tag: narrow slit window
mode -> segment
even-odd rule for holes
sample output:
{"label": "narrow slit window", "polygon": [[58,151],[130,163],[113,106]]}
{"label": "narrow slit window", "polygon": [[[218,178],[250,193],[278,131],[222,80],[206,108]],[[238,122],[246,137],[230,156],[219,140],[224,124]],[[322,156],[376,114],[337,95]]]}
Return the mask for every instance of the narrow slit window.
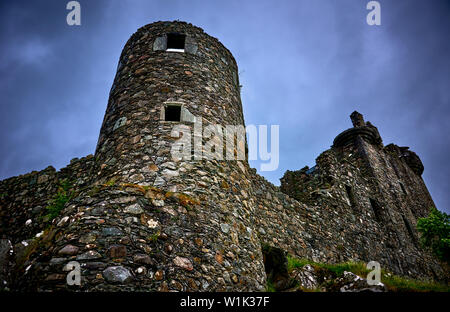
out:
{"label": "narrow slit window", "polygon": [[370,203],[373,211],[374,213],[375,219],[378,223],[379,222],[382,220],[381,215],[381,208],[377,201],[371,198],[369,198]]}
{"label": "narrow slit window", "polygon": [[407,219],[406,219],[404,215],[402,215],[402,220],[403,218],[404,223],[409,235],[414,243],[415,245],[416,243],[416,238],[413,231],[411,226]]}
{"label": "narrow slit window", "polygon": [[406,190],[403,184],[401,183],[399,183],[401,188],[404,195],[408,195],[407,194]]}
{"label": "narrow slit window", "polygon": [[175,105],[169,105],[165,107],[164,118],[165,121],[174,121],[178,122],[181,121],[181,106]]}
{"label": "narrow slit window", "polygon": [[356,211],[356,203],[353,192],[351,187],[347,185],[345,185],[345,187],[350,204],[352,208],[352,209]]}
{"label": "narrow slit window", "polygon": [[171,33],[167,34],[167,47],[166,51],[177,52],[184,52],[186,35],[177,33]]}

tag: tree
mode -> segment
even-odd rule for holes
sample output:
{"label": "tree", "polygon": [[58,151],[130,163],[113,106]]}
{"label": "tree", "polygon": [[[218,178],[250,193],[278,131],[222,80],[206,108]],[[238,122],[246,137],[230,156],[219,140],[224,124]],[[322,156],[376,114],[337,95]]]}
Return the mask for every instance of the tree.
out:
{"label": "tree", "polygon": [[422,218],[418,219],[417,225],[417,229],[421,234],[421,242],[422,246],[426,247],[431,249],[434,254],[440,259],[447,262],[450,262],[450,216],[445,213],[438,210],[434,207],[432,207],[430,213],[427,218]]}

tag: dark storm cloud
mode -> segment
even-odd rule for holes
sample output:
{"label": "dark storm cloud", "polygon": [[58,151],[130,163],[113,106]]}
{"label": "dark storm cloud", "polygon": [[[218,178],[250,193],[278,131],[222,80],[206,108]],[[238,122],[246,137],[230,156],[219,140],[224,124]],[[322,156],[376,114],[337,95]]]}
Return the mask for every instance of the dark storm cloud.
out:
{"label": "dark storm cloud", "polygon": [[[382,10],[382,26],[367,26],[366,21],[366,0],[249,1],[82,1],[82,26],[69,27],[65,22],[67,1],[14,1],[0,4],[0,58],[0,105],[1,122],[0,179],[49,166],[64,167],[71,158],[84,156],[94,151],[108,96],[121,50],[131,34],[143,25],[160,20],[185,20],[203,28],[209,34],[218,38],[234,54],[239,66],[245,119],[247,124],[280,124],[280,166],[277,171],[261,173],[276,184],[285,171],[314,165],[314,159],[331,144],[337,134],[351,125],[348,116],[355,108],[379,128],[385,144],[393,142],[402,146],[409,146],[420,155],[425,166],[424,178],[439,209],[449,211],[449,199],[447,195],[449,168],[446,162],[449,154],[449,53],[450,5],[448,1],[380,1]],[[253,166],[259,168],[259,162],[252,162]]]}
{"label": "dark storm cloud", "polygon": [[[66,11],[64,2],[58,1],[25,1],[13,1],[7,7],[4,3],[2,9],[0,39],[3,43],[0,52],[2,62],[0,66],[0,95],[2,120],[1,131],[1,176],[5,177],[26,172],[33,169],[40,169],[51,164],[60,167],[66,165],[69,158],[92,149],[95,139],[89,137],[92,133],[83,130],[88,128],[97,130],[101,121],[101,116],[90,117],[92,112],[100,113],[102,109],[92,110],[96,100],[103,100],[104,96],[93,94],[94,88],[99,79],[94,77],[92,68],[98,47],[92,44],[94,33],[85,28],[73,29],[65,24]],[[103,94],[107,93],[107,84],[103,84]],[[85,78],[89,84],[81,84]],[[84,18],[89,19],[89,15],[85,14]]]}

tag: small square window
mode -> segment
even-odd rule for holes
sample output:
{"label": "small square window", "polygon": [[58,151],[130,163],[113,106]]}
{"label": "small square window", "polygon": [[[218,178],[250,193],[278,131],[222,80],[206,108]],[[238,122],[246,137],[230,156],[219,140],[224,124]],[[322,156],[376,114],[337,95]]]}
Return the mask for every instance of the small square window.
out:
{"label": "small square window", "polygon": [[167,121],[177,121],[177,122],[181,121],[181,106],[177,105],[167,105],[165,108],[165,110],[164,115],[165,113],[164,120]]}
{"label": "small square window", "polygon": [[175,33],[170,33],[168,34],[167,35],[167,47],[166,51],[179,52],[184,52],[186,35],[185,34]]}

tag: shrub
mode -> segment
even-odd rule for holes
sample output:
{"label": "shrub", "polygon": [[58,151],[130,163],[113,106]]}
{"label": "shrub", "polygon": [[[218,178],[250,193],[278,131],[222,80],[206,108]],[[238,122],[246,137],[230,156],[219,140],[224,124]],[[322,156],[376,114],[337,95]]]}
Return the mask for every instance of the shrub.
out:
{"label": "shrub", "polygon": [[420,239],[422,246],[426,247],[431,249],[434,254],[440,259],[446,262],[450,262],[450,216],[443,212],[441,212],[434,207],[432,207],[429,216],[425,218],[419,218],[417,224],[417,230],[422,234]]}

